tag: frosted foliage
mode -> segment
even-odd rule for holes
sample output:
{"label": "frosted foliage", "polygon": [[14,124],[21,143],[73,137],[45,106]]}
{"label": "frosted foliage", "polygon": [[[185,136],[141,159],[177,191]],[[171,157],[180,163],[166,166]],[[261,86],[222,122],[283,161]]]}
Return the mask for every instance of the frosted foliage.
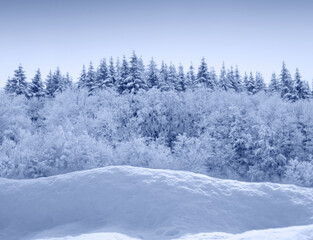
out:
{"label": "frosted foliage", "polygon": [[202,173],[212,176],[250,181],[295,182],[300,185],[312,186],[312,180],[309,173],[312,167],[313,137],[313,111],[310,101],[299,101],[295,103],[283,101],[278,94],[269,95],[263,91],[253,94],[219,91],[213,91],[208,88],[200,87],[180,92],[155,88],[148,90],[140,90],[135,94],[128,93],[120,94],[113,89],[95,90],[91,96],[88,88],[69,88],[59,93],[53,98],[36,98],[26,99],[23,95],[14,97],[6,94],[0,94],[0,173],[1,177],[20,178],[32,178],[111,165],[129,165],[153,168],[179,169]]}

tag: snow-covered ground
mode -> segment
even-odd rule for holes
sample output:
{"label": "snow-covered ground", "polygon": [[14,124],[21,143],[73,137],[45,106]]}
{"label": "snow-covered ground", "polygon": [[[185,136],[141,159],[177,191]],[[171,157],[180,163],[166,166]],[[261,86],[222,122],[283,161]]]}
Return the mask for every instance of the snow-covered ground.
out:
{"label": "snow-covered ground", "polygon": [[313,189],[297,187],[292,185],[284,185],[268,183],[247,183],[229,180],[222,180],[188,172],[163,170],[156,170],[123,166],[116,166],[84,171],[44,178],[29,180],[18,180],[0,179],[0,239],[10,240],[17,239],[46,239],[71,240],[118,239],[122,240],[139,239],[188,239],[192,240],[207,239],[225,239],[229,240],[250,239],[298,239],[313,239]]}

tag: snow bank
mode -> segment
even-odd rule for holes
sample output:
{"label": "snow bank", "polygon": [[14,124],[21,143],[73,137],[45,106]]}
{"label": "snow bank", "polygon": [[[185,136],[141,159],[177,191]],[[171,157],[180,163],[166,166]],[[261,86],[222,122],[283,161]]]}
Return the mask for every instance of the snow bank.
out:
{"label": "snow bank", "polygon": [[[245,183],[236,181],[215,179],[203,175],[180,171],[156,170],[123,166],[117,166],[78,172],[45,178],[28,180],[18,180],[0,179],[0,239],[32,239],[71,236],[81,236],[88,233],[111,232],[121,233],[120,239],[163,239],[183,238],[187,234],[191,234],[221,232],[236,234],[252,230],[313,224],[313,189],[303,188],[290,185],[283,185],[268,183]],[[111,237],[106,239],[119,239]]]}

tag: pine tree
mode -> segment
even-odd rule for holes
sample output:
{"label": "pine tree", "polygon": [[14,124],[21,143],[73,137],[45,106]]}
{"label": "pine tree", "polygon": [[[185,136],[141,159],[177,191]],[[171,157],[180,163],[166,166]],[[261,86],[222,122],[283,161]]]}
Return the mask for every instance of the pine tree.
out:
{"label": "pine tree", "polygon": [[106,59],[103,59],[100,64],[97,71],[95,83],[93,85],[93,90],[96,89],[102,89],[109,88],[113,86],[112,78],[110,77],[110,73],[106,63]]}
{"label": "pine tree", "polygon": [[246,92],[248,92],[249,86],[249,79],[247,74],[246,71],[244,76],[243,83],[243,90]]}
{"label": "pine tree", "polygon": [[256,72],[255,83],[255,91],[253,92],[257,93],[265,90],[266,87],[262,74],[258,72]]}
{"label": "pine tree", "polygon": [[152,58],[148,66],[147,81],[147,86],[150,88],[157,87],[159,85],[159,81],[158,72],[156,64]]}
{"label": "pine tree", "polygon": [[5,87],[5,91],[7,94],[20,95],[25,94],[23,95],[27,96],[28,82],[27,84],[25,73],[23,69],[22,65],[19,65],[18,69],[14,71],[14,76],[13,78],[9,78]]}
{"label": "pine tree", "polygon": [[72,78],[70,76],[68,72],[67,72],[65,76],[63,77],[62,90],[62,91],[68,88],[71,88],[73,84]]}
{"label": "pine tree", "polygon": [[55,72],[52,75],[51,70],[46,80],[46,95],[50,97],[55,97],[55,96],[58,92],[62,92],[63,88],[63,78],[62,76],[59,68],[57,68]]}
{"label": "pine tree", "polygon": [[309,98],[309,93],[306,86],[304,81],[301,78],[301,76],[297,67],[295,74],[294,81],[295,79],[295,94],[298,100],[299,99],[305,99]]}
{"label": "pine tree", "polygon": [[97,76],[93,66],[92,62],[90,62],[87,74],[86,75],[86,82],[85,86],[88,90],[90,93],[95,89],[95,85]]}
{"label": "pine tree", "polygon": [[35,97],[39,98],[44,96],[45,94],[44,85],[42,80],[41,75],[40,69],[38,69],[32,81],[29,85],[29,92],[31,97]]}
{"label": "pine tree", "polygon": [[175,88],[175,86],[178,80],[178,76],[176,68],[174,64],[170,63],[168,77],[168,84],[169,90],[174,90]]}
{"label": "pine tree", "polygon": [[268,87],[268,91],[271,93],[279,93],[281,92],[281,88],[280,84],[279,79],[278,80],[275,73],[273,73],[271,79],[270,83]]}
{"label": "pine tree", "polygon": [[296,97],[295,94],[293,83],[289,70],[286,67],[285,63],[283,62],[282,68],[280,76],[281,86],[282,84],[281,93],[281,97],[286,100],[294,101]]}
{"label": "pine tree", "polygon": [[213,89],[213,85],[210,81],[209,73],[207,64],[206,63],[204,58],[202,58],[201,61],[200,65],[198,69],[198,72],[196,80],[196,85],[199,87],[207,87],[211,89]]}
{"label": "pine tree", "polygon": [[183,66],[180,64],[178,72],[178,76],[177,81],[175,85],[175,90],[180,91],[185,91],[186,89],[186,80],[184,72]]}
{"label": "pine tree", "polygon": [[195,85],[195,81],[196,77],[195,78],[194,68],[192,64],[191,62],[191,64],[188,71],[186,75],[186,88],[191,89],[193,89]]}
{"label": "pine tree", "polygon": [[240,86],[237,79],[235,78],[235,74],[233,70],[233,68],[232,66],[230,70],[228,70],[227,75],[227,82],[228,84],[227,89],[234,90],[232,91],[239,92]]}
{"label": "pine tree", "polygon": [[169,82],[168,77],[169,79],[169,73],[167,64],[166,64],[162,61],[159,77],[159,84],[158,88],[162,91],[168,91],[170,88]]}
{"label": "pine tree", "polygon": [[227,91],[228,89],[229,84],[228,83],[226,72],[224,61],[223,63],[220,74],[219,81],[219,86],[221,90]]}
{"label": "pine tree", "polygon": [[115,81],[114,85],[117,90],[118,90],[118,86],[120,85],[121,79],[121,68],[119,58],[117,58],[115,70],[116,70],[115,73]]}
{"label": "pine tree", "polygon": [[234,73],[234,78],[237,88],[237,90],[235,91],[239,92],[243,91],[243,86],[239,70],[237,65],[236,64],[235,75]]}
{"label": "pine tree", "polygon": [[139,65],[139,61],[134,51],[133,54],[131,58],[129,72],[129,76],[125,78],[122,82],[122,93],[132,93],[136,94],[140,89],[146,89],[146,84],[143,78],[143,74],[140,69]]}
{"label": "pine tree", "polygon": [[83,68],[78,81],[78,88],[82,88],[86,87],[87,81],[87,77],[85,65],[83,65]]}
{"label": "pine tree", "polygon": [[251,71],[250,74],[248,81],[247,88],[247,92],[250,94],[255,94],[256,91],[255,86],[255,80],[253,75]]}
{"label": "pine tree", "polygon": [[116,87],[116,73],[114,65],[113,57],[110,58],[109,69],[109,76],[114,87],[115,85]]}
{"label": "pine tree", "polygon": [[127,90],[126,81],[126,80],[129,76],[130,75],[130,71],[128,61],[127,61],[125,56],[123,56],[122,67],[121,65],[120,73],[120,77],[118,85],[118,92],[121,93],[122,93]]}

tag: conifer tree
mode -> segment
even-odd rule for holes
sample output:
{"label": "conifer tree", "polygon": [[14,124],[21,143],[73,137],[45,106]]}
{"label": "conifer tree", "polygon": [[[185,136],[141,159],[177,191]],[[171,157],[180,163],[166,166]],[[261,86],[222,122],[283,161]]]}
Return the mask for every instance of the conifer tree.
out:
{"label": "conifer tree", "polygon": [[157,68],[156,64],[152,58],[148,66],[147,81],[147,85],[149,88],[158,87],[159,83],[158,71]]}
{"label": "conifer tree", "polygon": [[95,88],[96,78],[97,76],[93,66],[92,62],[90,62],[87,74],[86,75],[86,80],[85,87],[89,90],[87,91],[92,92]]}
{"label": "conifer tree", "polygon": [[172,90],[175,89],[175,86],[178,80],[178,77],[175,65],[171,63],[170,63],[168,75],[168,83],[167,81],[168,86],[168,90]]}
{"label": "conifer tree", "polygon": [[175,89],[178,91],[185,91],[186,89],[186,80],[184,70],[182,65],[180,64],[178,71],[178,76],[177,81],[175,85]]}
{"label": "conifer tree", "polygon": [[82,88],[86,87],[87,81],[87,75],[85,65],[83,65],[83,68],[78,81],[78,88]]}
{"label": "conifer tree", "polygon": [[274,73],[273,72],[270,83],[268,87],[268,91],[271,93],[280,93],[281,89],[280,83],[278,78],[277,80],[276,74]]}
{"label": "conifer tree", "polygon": [[228,83],[226,72],[224,61],[223,63],[220,74],[219,81],[219,86],[221,90],[227,91],[228,89],[229,84]]}
{"label": "conifer tree", "polygon": [[280,76],[280,81],[282,86],[281,91],[281,97],[286,100],[294,101],[296,97],[295,94],[293,83],[289,70],[286,67],[285,63],[283,62],[282,68]]}
{"label": "conifer tree", "polygon": [[118,85],[118,89],[119,93],[123,93],[127,88],[126,83],[126,79],[129,77],[130,73],[129,65],[127,60],[125,56],[123,56],[123,59],[120,74],[120,79]]}
{"label": "conifer tree", "polygon": [[249,86],[249,79],[247,74],[246,71],[244,76],[243,83],[243,90],[246,92],[248,92]]}
{"label": "conifer tree", "polygon": [[297,67],[295,74],[294,81],[295,79],[295,92],[297,99],[299,99],[301,100],[309,98],[309,91],[308,93],[307,88],[304,81],[301,78],[301,76]]}
{"label": "conifer tree", "polygon": [[28,82],[27,84],[25,73],[23,69],[22,65],[19,65],[18,69],[14,71],[14,76],[13,78],[9,78],[5,87],[5,92],[8,94],[16,95],[20,95],[25,94],[23,95],[27,96]]}
{"label": "conifer tree", "polygon": [[[140,69],[139,65],[139,61],[134,51],[133,54],[131,58],[129,72],[129,76],[123,79],[122,82],[121,87],[122,93],[132,93],[136,94],[140,89],[146,89],[146,84],[143,78],[143,74]],[[124,68],[124,63],[123,66]]]}
{"label": "conifer tree", "polygon": [[51,70],[46,80],[46,95],[50,97],[55,97],[55,95],[63,90],[63,78],[62,76],[59,68],[57,68],[55,72],[52,75]]}
{"label": "conifer tree", "polygon": [[236,79],[235,76],[235,74],[233,68],[232,66],[230,70],[228,70],[227,75],[227,81],[228,85],[227,88],[232,90],[236,92],[239,92],[239,88],[240,88],[239,84]]}
{"label": "conifer tree", "polygon": [[255,94],[256,91],[255,86],[255,80],[253,75],[251,71],[250,74],[248,81],[247,88],[247,92],[250,94]]}
{"label": "conifer tree", "polygon": [[207,63],[206,63],[204,58],[202,58],[201,61],[200,65],[198,69],[198,72],[196,80],[196,85],[199,87],[210,87],[208,88],[213,89],[213,85],[210,81],[209,73]]}
{"label": "conifer tree", "polygon": [[266,86],[263,78],[262,74],[258,72],[256,72],[255,83],[255,91],[254,91],[255,93],[259,92],[264,91]]}
{"label": "conifer tree", "polygon": [[112,78],[110,77],[110,73],[106,63],[106,59],[103,59],[101,62],[97,71],[95,83],[93,85],[93,89],[102,89],[109,88],[113,86]]}
{"label": "conifer tree", "polygon": [[169,77],[169,73],[167,64],[166,64],[162,61],[159,77],[159,84],[158,88],[162,91],[168,91],[170,88],[168,79]]}
{"label": "conifer tree", "polygon": [[240,92],[243,90],[243,86],[241,78],[238,67],[236,64],[235,75],[234,73],[234,78],[237,88],[238,89],[235,91]]}
{"label": "conifer tree", "polygon": [[109,69],[109,76],[114,87],[116,84],[116,73],[114,65],[113,57],[110,58]]}
{"label": "conifer tree", "polygon": [[32,80],[32,81],[29,85],[29,92],[31,97],[35,97],[39,98],[44,96],[45,94],[44,85],[42,80],[41,75],[40,69],[38,69],[35,75]]}
{"label": "conifer tree", "polygon": [[196,79],[194,71],[194,66],[193,68],[192,62],[191,64],[188,71],[186,75],[186,88],[188,88],[192,89],[194,87],[195,83],[195,79]]}

